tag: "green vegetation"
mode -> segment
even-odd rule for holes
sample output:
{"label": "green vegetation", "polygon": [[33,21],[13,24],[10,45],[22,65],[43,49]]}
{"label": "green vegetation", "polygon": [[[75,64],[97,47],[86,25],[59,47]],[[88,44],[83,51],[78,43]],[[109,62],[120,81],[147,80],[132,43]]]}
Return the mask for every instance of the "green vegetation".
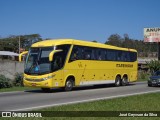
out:
{"label": "green vegetation", "polygon": [[124,35],[122,38],[120,35],[116,34],[112,34],[105,43],[106,44],[112,45],[120,47],[131,48],[136,49],[138,52],[138,57],[157,57],[157,53],[158,49],[156,48],[158,48],[156,43],[151,44],[147,44],[142,41],[144,40],[137,40],[130,38],[129,38],[128,34],[124,34]]}
{"label": "green vegetation", "polygon": [[150,78],[149,77],[151,74],[147,72],[143,71],[139,71],[138,74],[138,81],[137,79],[138,83],[140,81],[146,81]]}
{"label": "green vegetation", "polygon": [[[41,109],[41,111],[160,111],[160,104],[159,100],[160,98],[159,93],[151,93],[153,94],[148,94],[132,96],[128,97],[121,98],[117,98],[109,100],[103,100],[91,102],[75,104],[70,105],[66,105]],[[124,119],[129,120],[135,120],[139,118],[137,117],[133,118],[131,117],[127,118],[123,117],[112,117],[104,118],[100,117],[102,118],[94,118],[95,120],[104,119],[109,119],[113,120],[116,119],[120,120]],[[155,120],[159,118],[156,118],[152,117],[148,118],[142,117],[138,119],[144,120],[145,119],[150,119]],[[81,118],[76,118],[78,120],[83,119]],[[70,118],[66,118],[69,119],[71,119]],[[71,118],[73,119],[75,119],[75,118]],[[92,119],[91,117],[90,119]]]}
{"label": "green vegetation", "polygon": [[150,76],[155,72],[159,70],[160,70],[160,61],[156,60],[152,60],[149,62],[145,62],[147,63],[146,67],[149,68],[149,72],[144,71],[142,70],[138,71],[138,81],[147,81],[149,77]]}
{"label": "green vegetation", "polygon": [[17,87],[13,86],[15,87],[7,88],[0,89],[0,92],[9,92],[20,91],[33,90],[37,89],[38,88],[28,87],[23,87],[15,86]]}
{"label": "green vegetation", "polygon": [[117,98],[109,100],[103,100],[91,102],[82,103],[69,105],[65,105],[61,106],[53,107],[42,109],[42,111],[147,111],[160,111],[160,95],[159,95],[160,93],[150,93],[152,94],[147,94],[131,96],[127,97]]}
{"label": "green vegetation", "polygon": [[152,75],[155,71],[156,71],[160,70],[160,61],[156,60],[151,60],[150,62],[146,62],[148,67],[149,67],[149,68],[151,72]]}
{"label": "green vegetation", "polygon": [[34,87],[35,88],[31,87],[24,87],[23,82],[23,74],[21,73],[16,73],[15,76],[14,80],[12,80],[8,78],[7,79],[4,75],[0,75],[0,92],[5,92],[18,91],[33,90],[38,89]]}
{"label": "green vegetation", "polygon": [[24,87],[23,84],[23,74],[21,73],[16,73],[15,75],[15,79],[13,80],[10,79],[5,77],[4,75],[0,75],[0,92],[6,92],[15,91],[19,91],[30,90],[35,89],[37,88],[28,87]]}
{"label": "green vegetation", "polygon": [[10,88],[14,86],[23,86],[23,74],[21,73],[16,73],[15,75],[15,79],[13,80],[10,79],[5,77],[4,75],[0,75],[0,89],[5,88]]}
{"label": "green vegetation", "polygon": [[[57,111],[129,111],[160,111],[160,106],[159,101],[160,97],[159,93],[153,93],[149,94],[137,95],[134,96],[118,98],[113,99],[109,100],[102,100],[90,102],[75,104],[68,105],[58,106],[47,108],[41,109],[37,111],[43,112],[41,111],[48,111],[52,112]],[[144,120],[150,120],[150,119],[154,120],[158,120],[160,118],[156,117],[105,117],[107,118],[103,117],[46,117],[44,118],[35,118],[33,119],[36,120],[40,120],[38,119],[44,120],[48,119],[52,120],[56,119],[61,120],[79,120],[84,119],[89,120],[87,119],[94,120],[103,120],[107,119],[112,120],[135,120],[139,119]],[[28,120],[32,120],[33,118],[24,118]],[[22,118],[14,118],[18,120]],[[79,113],[80,115],[82,114],[80,113]],[[10,120],[10,118],[7,119]]]}
{"label": "green vegetation", "polygon": [[19,53],[18,52],[19,46],[18,47],[19,43],[18,45],[19,38],[20,36],[21,47],[26,50],[31,46],[31,44],[42,40],[41,36],[38,34],[32,34],[28,35],[19,35],[21,36],[12,35],[6,38],[0,38],[0,50],[3,51],[11,51]]}
{"label": "green vegetation", "polygon": [[12,84],[10,79],[5,77],[4,75],[0,75],[0,89],[3,88],[8,88],[12,87]]}
{"label": "green vegetation", "polygon": [[21,73],[16,73],[15,76],[15,80],[14,78],[13,85],[16,86],[23,86],[23,74]]}

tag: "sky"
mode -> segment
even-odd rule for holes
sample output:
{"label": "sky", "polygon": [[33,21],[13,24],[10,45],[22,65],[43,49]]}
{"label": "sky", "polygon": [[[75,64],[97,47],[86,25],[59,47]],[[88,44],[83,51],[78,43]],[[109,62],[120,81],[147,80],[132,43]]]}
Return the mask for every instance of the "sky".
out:
{"label": "sky", "polygon": [[122,38],[124,34],[128,34],[130,38],[134,39],[143,40],[143,28],[148,27],[160,27],[160,0],[0,0],[0,37],[6,37],[10,35],[19,35],[36,34],[40,34],[43,39],[49,38],[53,39],[64,38],[69,38],[82,40],[91,41],[95,40],[102,43],[106,42],[109,36],[113,34],[119,34]]}

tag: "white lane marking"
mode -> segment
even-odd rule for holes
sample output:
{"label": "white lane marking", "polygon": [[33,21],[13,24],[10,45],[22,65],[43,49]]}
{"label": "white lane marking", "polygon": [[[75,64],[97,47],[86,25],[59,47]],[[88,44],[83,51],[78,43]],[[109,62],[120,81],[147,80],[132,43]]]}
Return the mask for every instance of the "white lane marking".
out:
{"label": "white lane marking", "polygon": [[110,99],[122,97],[130,96],[144,94],[158,92],[160,92],[160,90],[156,90],[152,91],[149,91],[136,93],[128,94],[113,96],[105,97],[92,99],[77,101],[75,101],[63,103],[55,104],[45,105],[33,107],[24,108],[12,110],[9,111],[24,111],[28,110],[37,109],[49,107],[58,106],[62,105],[73,104],[85,102],[95,101],[99,100]]}
{"label": "white lane marking", "polygon": [[16,93],[20,93],[25,91],[26,90],[22,91],[18,91],[6,92],[0,92],[0,94],[7,94]]}
{"label": "white lane marking", "polygon": [[23,93],[27,91],[32,91],[41,90],[39,89],[31,89],[29,90],[16,91],[6,92],[0,92],[0,96],[2,94],[6,94],[19,93]]}

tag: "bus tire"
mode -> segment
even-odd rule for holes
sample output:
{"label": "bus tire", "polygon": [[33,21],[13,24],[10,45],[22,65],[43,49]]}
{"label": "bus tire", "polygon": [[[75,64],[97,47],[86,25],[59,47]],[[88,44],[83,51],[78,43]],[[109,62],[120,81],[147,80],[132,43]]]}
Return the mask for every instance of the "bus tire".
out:
{"label": "bus tire", "polygon": [[148,87],[152,87],[152,84],[148,84]]}
{"label": "bus tire", "polygon": [[115,82],[115,86],[118,87],[120,86],[121,82],[121,77],[120,76],[116,76]]}
{"label": "bus tire", "polygon": [[67,80],[66,81],[64,89],[66,91],[71,91],[72,90],[74,85],[74,82],[71,78]]}
{"label": "bus tire", "polygon": [[121,85],[124,86],[128,85],[128,80],[127,76],[125,76],[122,78]]}
{"label": "bus tire", "polygon": [[46,93],[47,93],[51,92],[51,89],[49,88],[41,88],[42,91]]}

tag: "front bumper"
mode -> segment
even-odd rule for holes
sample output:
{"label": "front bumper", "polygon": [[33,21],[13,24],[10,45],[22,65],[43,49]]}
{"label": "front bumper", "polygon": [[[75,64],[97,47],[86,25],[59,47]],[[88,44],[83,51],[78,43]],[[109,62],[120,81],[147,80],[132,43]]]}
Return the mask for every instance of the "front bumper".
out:
{"label": "front bumper", "polygon": [[153,86],[160,86],[160,82],[158,81],[148,81],[148,85]]}
{"label": "front bumper", "polygon": [[48,80],[40,81],[41,82],[36,82],[24,80],[23,81],[24,86],[30,87],[34,87],[47,88],[52,88],[53,85],[51,80],[49,78]]}

